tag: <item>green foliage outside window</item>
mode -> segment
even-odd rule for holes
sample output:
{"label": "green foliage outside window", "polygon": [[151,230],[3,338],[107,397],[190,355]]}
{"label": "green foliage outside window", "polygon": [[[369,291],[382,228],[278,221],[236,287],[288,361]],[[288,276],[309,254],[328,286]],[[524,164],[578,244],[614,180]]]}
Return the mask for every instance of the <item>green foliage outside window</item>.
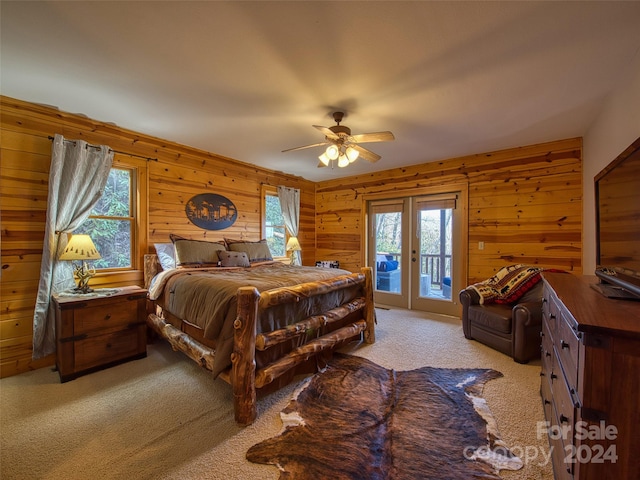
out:
{"label": "green foliage outside window", "polygon": [[376,252],[382,252],[392,254],[400,254],[402,245],[402,223],[401,212],[391,212],[376,215]]}
{"label": "green foliage outside window", "polygon": [[132,268],[132,235],[134,224],[132,198],[132,181],[133,171],[126,169],[112,168],[102,196],[92,210],[90,216],[74,233],[89,234],[102,258],[91,263],[96,269]]}
{"label": "green foliage outside window", "polygon": [[265,236],[271,252],[274,257],[282,257],[286,256],[286,231],[279,199],[277,195],[266,194],[265,199]]}

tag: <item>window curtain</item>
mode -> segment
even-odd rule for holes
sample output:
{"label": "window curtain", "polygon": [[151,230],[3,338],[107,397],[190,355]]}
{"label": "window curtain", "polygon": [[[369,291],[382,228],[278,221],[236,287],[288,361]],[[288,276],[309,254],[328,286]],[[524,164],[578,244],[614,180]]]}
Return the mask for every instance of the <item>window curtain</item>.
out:
{"label": "window curtain", "polygon": [[51,295],[75,287],[71,262],[56,260],[67,245],[68,235],[88,217],[93,207],[101,197],[112,166],[114,153],[107,146],[92,146],[81,140],[72,141],[66,140],[60,135],[55,135],[52,146],[52,153],[48,189],[48,201],[39,286],[34,313],[33,328],[33,359],[41,358],[55,352],[55,314],[50,301]]}
{"label": "window curtain", "polygon": [[[298,237],[300,209],[300,191],[301,190],[282,186],[278,186],[277,191],[285,225],[286,228],[291,236]],[[292,265],[302,265],[300,251],[293,251]]]}

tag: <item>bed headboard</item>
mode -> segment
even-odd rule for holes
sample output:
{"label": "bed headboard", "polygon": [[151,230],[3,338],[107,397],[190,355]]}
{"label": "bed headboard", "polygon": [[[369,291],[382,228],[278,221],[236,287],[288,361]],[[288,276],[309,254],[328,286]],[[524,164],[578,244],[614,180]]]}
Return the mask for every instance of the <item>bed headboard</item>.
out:
{"label": "bed headboard", "polygon": [[151,281],[156,274],[163,270],[163,269],[156,254],[144,254],[144,288],[148,289]]}

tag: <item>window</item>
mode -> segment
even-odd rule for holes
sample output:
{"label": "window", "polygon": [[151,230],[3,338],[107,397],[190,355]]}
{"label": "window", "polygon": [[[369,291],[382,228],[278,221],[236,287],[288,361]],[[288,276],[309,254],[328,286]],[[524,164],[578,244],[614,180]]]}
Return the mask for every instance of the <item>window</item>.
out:
{"label": "window", "polygon": [[135,267],[136,223],[135,213],[136,209],[135,201],[136,197],[136,172],[134,168],[113,167],[101,198],[94,207],[89,217],[74,233],[89,234],[102,258],[91,263],[97,269],[131,269]]}
{"label": "window", "polygon": [[264,202],[263,215],[263,236],[266,240],[271,252],[274,257],[286,257],[286,245],[288,237],[276,188],[274,187],[263,186],[263,198]]}

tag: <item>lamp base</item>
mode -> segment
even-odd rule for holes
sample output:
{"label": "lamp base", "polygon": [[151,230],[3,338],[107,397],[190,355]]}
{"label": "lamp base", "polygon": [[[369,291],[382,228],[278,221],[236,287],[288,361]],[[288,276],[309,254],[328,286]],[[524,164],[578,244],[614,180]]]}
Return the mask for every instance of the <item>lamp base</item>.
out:
{"label": "lamp base", "polygon": [[90,288],[88,284],[89,280],[95,275],[95,269],[89,269],[86,262],[82,262],[80,266],[75,269],[74,274],[77,277],[78,281],[77,285],[74,291],[81,294],[85,294],[93,292],[93,289]]}
{"label": "lamp base", "polygon": [[86,286],[78,286],[73,289],[74,292],[81,294],[86,294],[94,292],[94,289],[90,288],[87,284]]}

